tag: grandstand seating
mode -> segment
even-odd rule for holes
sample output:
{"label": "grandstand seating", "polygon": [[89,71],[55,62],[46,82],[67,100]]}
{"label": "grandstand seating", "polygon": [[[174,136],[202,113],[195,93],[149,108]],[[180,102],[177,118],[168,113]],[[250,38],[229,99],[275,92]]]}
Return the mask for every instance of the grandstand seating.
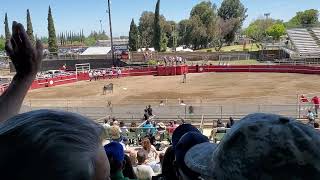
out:
{"label": "grandstand seating", "polygon": [[320,55],[320,48],[315,39],[311,36],[310,32],[306,29],[289,29],[291,30],[287,30],[288,35],[290,38],[295,47],[301,57],[302,56],[319,57]]}
{"label": "grandstand seating", "polygon": [[315,35],[318,39],[319,41],[320,39],[320,28],[313,28],[312,30]]}

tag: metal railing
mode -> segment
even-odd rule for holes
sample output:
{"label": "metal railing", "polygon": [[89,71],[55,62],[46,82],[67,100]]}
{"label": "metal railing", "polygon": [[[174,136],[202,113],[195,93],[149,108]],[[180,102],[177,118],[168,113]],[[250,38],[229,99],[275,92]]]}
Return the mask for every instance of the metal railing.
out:
{"label": "metal railing", "polygon": [[[224,105],[196,104],[197,103],[184,106],[180,105],[153,106],[153,112],[156,116],[155,119],[160,121],[185,119],[185,120],[193,122],[200,122],[205,123],[209,120],[221,118],[222,119],[226,119],[230,117],[241,118],[252,113],[269,113],[278,114],[295,118],[303,118],[307,114],[307,110],[314,107],[311,105],[293,104],[279,105],[257,104],[228,104]],[[67,103],[65,106],[52,106],[53,102],[48,102],[48,106],[37,104],[38,105],[28,104],[28,100],[21,108],[21,112],[25,112],[38,109],[54,109],[77,113],[96,120],[107,117],[115,117],[120,120],[125,121],[141,121],[144,112],[143,111],[146,105],[137,104],[133,105],[118,105],[106,106],[108,105],[97,107],[98,106],[88,107],[77,107]],[[85,102],[84,105],[87,105],[91,103]],[[192,111],[191,113],[190,106],[192,106]]]}

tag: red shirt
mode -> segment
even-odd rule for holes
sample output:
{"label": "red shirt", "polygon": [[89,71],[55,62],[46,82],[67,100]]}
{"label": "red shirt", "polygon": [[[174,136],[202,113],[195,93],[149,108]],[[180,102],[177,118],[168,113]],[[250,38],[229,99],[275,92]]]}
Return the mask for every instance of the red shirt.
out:
{"label": "red shirt", "polygon": [[311,100],[314,105],[318,108],[319,108],[319,98],[316,96],[311,99],[313,100]]}

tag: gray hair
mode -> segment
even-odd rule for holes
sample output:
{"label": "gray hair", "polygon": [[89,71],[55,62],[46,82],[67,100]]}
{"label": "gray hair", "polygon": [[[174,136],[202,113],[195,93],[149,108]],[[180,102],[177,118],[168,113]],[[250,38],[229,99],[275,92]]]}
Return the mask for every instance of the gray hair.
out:
{"label": "gray hair", "polygon": [[82,116],[76,114],[58,111],[46,110],[39,110],[18,115],[0,124],[0,168],[1,170],[0,179],[7,179],[16,180],[20,179],[29,180],[71,180],[75,179],[80,180],[91,180],[95,172],[95,162],[101,141],[103,129],[100,125]]}

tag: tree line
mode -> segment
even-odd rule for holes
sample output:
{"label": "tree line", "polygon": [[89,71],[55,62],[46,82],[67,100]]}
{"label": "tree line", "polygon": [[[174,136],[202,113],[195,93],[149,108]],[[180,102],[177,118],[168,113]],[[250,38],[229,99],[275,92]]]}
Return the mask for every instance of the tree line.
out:
{"label": "tree line", "polygon": [[221,49],[222,45],[225,43],[229,44],[233,42],[236,32],[240,30],[244,21],[247,16],[246,14],[247,10],[239,0],[224,0],[218,9],[216,5],[209,1],[204,1],[199,3],[193,7],[190,13],[190,17],[177,23],[173,21],[167,21],[165,17],[159,13],[160,5],[160,0],[158,0],[156,6],[154,13],[146,11],[142,13],[137,26],[133,19],[130,25],[129,40],[129,46],[131,51],[135,51],[141,48],[148,48],[153,47],[158,51],[165,51],[167,47],[174,48],[183,45],[196,49],[214,47],[217,49]]}
{"label": "tree line", "polygon": [[243,23],[247,16],[246,14],[247,10],[239,0],[224,0],[219,8],[214,4],[209,1],[204,1],[197,4],[191,10],[189,18],[179,21],[181,22],[167,21],[163,15],[159,15],[160,0],[158,0],[156,6],[155,13],[147,11],[143,12],[137,24],[132,20],[130,25],[129,38],[129,46],[131,51],[136,51],[140,48],[149,48],[153,47],[158,51],[165,51],[168,47],[173,49],[178,46],[184,45],[194,49],[213,48],[217,51],[221,49],[223,45],[229,45],[234,42],[236,34],[243,35],[258,43],[267,40],[271,40],[278,41],[286,32],[286,28],[307,27],[312,27],[320,25],[318,18],[319,11],[314,9],[298,12],[297,12],[295,16],[287,22],[277,19],[261,17],[251,22],[247,28],[243,29],[242,28]]}
{"label": "tree line", "polygon": [[300,11],[302,12],[297,12],[295,16],[291,18],[288,22],[284,22],[283,20],[264,17],[259,18],[250,23],[250,25],[243,32],[243,34],[252,39],[256,42],[261,42],[267,40],[273,40],[278,41],[281,37],[282,36],[286,34],[286,29],[291,28],[305,28],[318,26],[320,25],[318,17],[319,13],[319,11],[314,9],[308,9],[310,10]]}
{"label": "tree line", "polygon": [[[27,26],[26,24],[27,29],[26,31],[32,43],[35,44],[35,39],[40,39],[43,43],[48,45],[48,49],[50,53],[56,54],[58,51],[58,45],[62,46],[75,45],[82,45],[91,46],[96,44],[97,40],[107,40],[110,38],[106,35],[106,31],[100,32],[92,31],[89,36],[85,36],[83,30],[76,32],[78,33],[70,31],[62,32],[57,35],[56,36],[56,32],[53,18],[51,8],[49,5],[47,21],[48,21],[48,36],[46,37],[35,37],[34,35],[32,23],[31,16],[29,9],[27,9],[27,14],[26,18]],[[9,27],[8,16],[6,12],[4,21],[5,27],[5,37],[0,37],[0,50],[4,50],[4,47],[5,41],[10,39],[11,35],[11,33]]]}

